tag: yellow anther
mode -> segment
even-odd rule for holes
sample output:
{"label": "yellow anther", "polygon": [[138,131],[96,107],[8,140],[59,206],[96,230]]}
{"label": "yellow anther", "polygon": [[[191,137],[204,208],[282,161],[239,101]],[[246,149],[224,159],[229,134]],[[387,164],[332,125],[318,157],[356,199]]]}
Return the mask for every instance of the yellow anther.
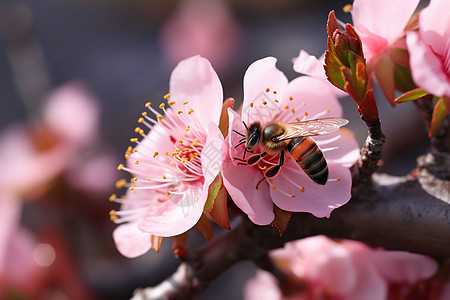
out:
{"label": "yellow anther", "polygon": [[109,201],[112,202],[117,198],[116,194],[112,194],[109,198]]}
{"label": "yellow anther", "polygon": [[331,111],[328,109],[326,109],[325,112],[328,113]]}
{"label": "yellow anther", "polygon": [[162,120],[164,118],[162,117],[164,116],[160,115],[155,116],[157,117],[158,121]]}
{"label": "yellow anther", "polygon": [[185,101],[181,104],[185,105],[188,104],[188,101]]}
{"label": "yellow anther", "polygon": [[179,110],[176,112],[179,114],[183,113],[183,111]]}
{"label": "yellow anther", "polygon": [[134,189],[134,186],[132,186],[128,189],[131,191],[135,190]]}
{"label": "yellow anther", "polygon": [[182,135],[187,138],[189,136],[185,133]]}
{"label": "yellow anther", "polygon": [[183,142],[180,138],[178,141],[179,144],[183,144]]}
{"label": "yellow anther", "polygon": [[173,105],[177,102],[173,101],[168,102],[169,105]]}
{"label": "yellow anther", "polygon": [[134,131],[137,133],[141,131],[141,128],[140,127],[136,127]]}
{"label": "yellow anther", "polygon": [[267,101],[263,101],[263,105],[266,105],[267,103]]}
{"label": "yellow anther", "polygon": [[130,155],[129,153],[125,153],[124,157],[126,158],[124,159],[129,159]]}
{"label": "yellow anther", "polygon": [[134,151],[135,153],[139,151],[137,149],[133,149],[133,153]]}
{"label": "yellow anther", "polygon": [[295,121],[300,122],[300,119],[298,118],[295,119],[297,120]]}
{"label": "yellow anther", "polygon": [[289,109],[289,106],[285,106],[284,109]]}
{"label": "yellow anther", "polygon": [[137,142],[138,140],[138,138],[132,138],[131,137],[130,142]]}
{"label": "yellow anther", "polygon": [[198,138],[195,138],[193,142],[192,141],[192,146],[196,146],[198,142]]}
{"label": "yellow anther", "polygon": [[338,176],[336,180],[339,182],[341,180],[340,176],[339,178]]}
{"label": "yellow anther", "polygon": [[147,178],[146,181],[150,182],[152,180],[149,178]]}
{"label": "yellow anther", "polygon": [[119,164],[117,168],[117,170],[120,170],[125,167],[124,166],[123,164]]}
{"label": "yellow anther", "polygon": [[162,102],[159,106],[160,109],[163,109],[165,106],[164,102],[163,104]]}
{"label": "yellow anther", "polygon": [[306,116],[308,116],[308,113],[306,112],[303,114]]}
{"label": "yellow anther", "polygon": [[168,195],[169,197],[171,193],[170,192],[170,191],[166,190],[167,197]]}
{"label": "yellow anther", "polygon": [[164,179],[167,179],[166,175],[162,175],[163,180]]}
{"label": "yellow anther", "polygon": [[267,87],[265,91],[268,92],[271,90],[268,88]]}
{"label": "yellow anther", "polygon": [[255,103],[250,103],[250,107],[253,108],[254,104]]}
{"label": "yellow anther", "polygon": [[301,187],[301,192],[304,193],[305,191],[305,187]]}
{"label": "yellow anther", "polygon": [[276,186],[272,186],[272,190],[275,190],[276,188]]}
{"label": "yellow anther", "polygon": [[116,211],[113,209],[111,210],[110,210],[109,214],[110,216],[115,215]]}
{"label": "yellow anther", "polygon": [[119,189],[125,186],[126,182],[126,179],[121,179],[117,181],[115,185],[117,189]]}
{"label": "yellow anther", "polygon": [[139,133],[140,135],[144,135],[144,130],[142,129],[140,129]]}
{"label": "yellow anther", "polygon": [[147,102],[145,105],[145,107],[149,108],[147,107],[151,106],[151,102]]}
{"label": "yellow anther", "polygon": [[291,194],[291,198],[295,198],[296,196],[294,193],[292,196]]}
{"label": "yellow anther", "polygon": [[170,98],[170,93],[168,93],[162,98],[166,99]]}
{"label": "yellow anther", "polygon": [[343,7],[343,12],[348,13],[351,11],[352,7],[352,5],[350,4],[348,4]]}
{"label": "yellow anther", "polygon": [[293,113],[295,113],[295,109],[294,108],[290,111]]}
{"label": "yellow anther", "polygon": [[137,160],[134,162],[136,165],[140,163],[140,162],[141,161]]}
{"label": "yellow anther", "polygon": [[118,217],[115,215],[111,215],[110,218],[110,220],[114,222],[117,221]]}
{"label": "yellow anther", "polygon": [[190,130],[190,126],[188,125],[186,129],[186,133],[187,132]]}
{"label": "yellow anther", "polygon": [[138,120],[138,123],[143,123],[144,122],[144,118],[142,117],[141,116]]}
{"label": "yellow anther", "polygon": [[154,158],[158,155],[160,154],[158,152],[154,152],[153,158]]}
{"label": "yellow anther", "polygon": [[147,116],[147,112],[142,112],[142,116]]}
{"label": "yellow anther", "polygon": [[293,101],[293,97],[291,95],[289,98],[289,101]]}
{"label": "yellow anther", "polygon": [[183,164],[186,162],[186,159],[184,158],[181,160]]}
{"label": "yellow anther", "polygon": [[166,151],[165,153],[168,157],[169,155],[169,151]]}
{"label": "yellow anther", "polygon": [[302,106],[305,106],[307,104],[304,102],[303,101]]}
{"label": "yellow anther", "polygon": [[192,109],[189,109],[188,113],[189,115],[195,111],[191,108]]}
{"label": "yellow anther", "polygon": [[273,91],[273,94],[277,94],[277,91]]}

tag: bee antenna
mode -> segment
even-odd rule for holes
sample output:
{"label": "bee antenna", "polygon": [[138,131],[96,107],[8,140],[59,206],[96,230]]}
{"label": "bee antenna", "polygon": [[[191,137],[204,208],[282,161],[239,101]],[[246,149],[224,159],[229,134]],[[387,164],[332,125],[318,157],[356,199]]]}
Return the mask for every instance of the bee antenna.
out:
{"label": "bee antenna", "polygon": [[243,121],[242,121],[244,126],[248,132],[248,128],[245,122]]}
{"label": "bee antenna", "polygon": [[245,137],[245,135],[235,130],[232,131],[239,135],[243,137]]}

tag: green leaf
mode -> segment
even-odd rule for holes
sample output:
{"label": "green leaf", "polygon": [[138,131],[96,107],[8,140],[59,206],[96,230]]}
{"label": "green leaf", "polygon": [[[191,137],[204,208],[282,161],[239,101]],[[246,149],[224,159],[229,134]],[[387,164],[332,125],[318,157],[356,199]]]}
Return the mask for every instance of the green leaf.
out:
{"label": "green leaf", "polygon": [[338,58],[330,51],[328,49],[325,54],[325,73],[327,77],[328,81],[338,88],[344,91],[345,91],[345,82],[341,72],[341,67],[342,65]]}
{"label": "green leaf", "polygon": [[445,102],[449,103],[450,99],[444,96],[444,97],[440,98],[436,104],[434,108],[429,132],[428,134],[430,138],[431,137],[444,119],[446,118],[447,114],[449,114],[449,107],[448,109]]}
{"label": "green leaf", "polygon": [[204,211],[205,211],[209,210],[212,206],[216,198],[219,191],[223,185],[221,174],[219,173],[211,184],[210,184],[208,193],[208,197],[204,207]]}
{"label": "green leaf", "polygon": [[428,93],[424,90],[420,88],[416,88],[405,93],[398,97],[394,100],[394,103],[402,103],[410,101],[415,100],[424,96],[428,95]]}

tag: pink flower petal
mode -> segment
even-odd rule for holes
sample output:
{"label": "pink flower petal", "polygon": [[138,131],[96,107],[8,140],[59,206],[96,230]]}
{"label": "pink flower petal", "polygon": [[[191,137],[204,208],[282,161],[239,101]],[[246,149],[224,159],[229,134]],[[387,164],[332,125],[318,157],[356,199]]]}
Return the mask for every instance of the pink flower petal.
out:
{"label": "pink flower petal", "polygon": [[242,114],[241,113],[242,119],[246,124],[250,124],[257,120],[264,123],[272,119],[278,111],[275,100],[278,99],[278,93],[284,89],[288,83],[288,80],[284,74],[276,68],[276,59],[273,57],[268,57],[259,60],[250,65],[245,74],[244,79],[244,98]]}
{"label": "pink flower petal", "polygon": [[259,225],[266,225],[271,223],[274,219],[273,204],[269,194],[268,185],[265,183],[259,185],[259,189],[255,189],[258,182],[262,177],[262,173],[257,171],[255,168],[246,166],[229,166],[223,168],[222,173],[225,187],[235,203],[242,211],[246,213],[252,222]]}
{"label": "pink flower petal", "polygon": [[430,277],[435,274],[438,269],[436,261],[429,257],[423,255],[401,251],[381,251],[383,250],[373,252],[373,259],[380,273],[390,282],[414,284],[422,280],[428,279]]}
{"label": "pink flower petal", "polygon": [[358,159],[360,155],[360,151],[359,146],[352,132],[348,130],[342,129],[335,133],[323,136],[314,137],[314,139],[319,147],[320,147],[327,161],[328,162],[342,165],[344,167],[350,168]]}
{"label": "pink flower petal", "polygon": [[415,32],[407,32],[407,43],[410,56],[410,65],[413,78],[416,84],[430,93],[437,96],[441,96],[445,95],[450,96],[450,78],[443,72],[442,62],[433,52],[420,38],[419,34]]}
{"label": "pink flower petal", "polygon": [[210,121],[208,128],[207,138],[204,146],[201,153],[202,172],[205,179],[204,185],[209,186],[213,182],[217,175],[220,171],[222,160],[222,145],[224,141],[222,134],[216,124]]}
{"label": "pink flower petal", "polygon": [[282,299],[282,295],[277,282],[273,275],[266,271],[258,270],[255,277],[247,281],[244,287],[244,296],[245,300],[271,300]]}
{"label": "pink flower petal", "polygon": [[[282,209],[295,212],[307,212],[311,213],[317,217],[329,217],[332,211],[348,202],[351,197],[350,191],[351,187],[351,175],[349,169],[340,165],[328,162],[329,174],[327,183],[323,186],[316,183],[309,178],[297,164],[290,156],[285,162],[285,164],[279,174],[268,181],[274,185],[276,189],[270,189],[270,194],[274,203]],[[295,194],[295,198],[291,197]]]}
{"label": "pink flower petal", "polygon": [[311,55],[305,51],[301,50],[298,57],[294,59],[294,65],[293,67],[296,72],[299,73],[315,77],[326,79],[325,73],[323,65],[323,62],[319,61],[315,56]]}
{"label": "pink flower petal", "polygon": [[87,146],[94,141],[98,134],[98,129],[100,114],[100,107],[96,100],[87,91],[81,84],[71,83],[63,86],[53,92],[50,96],[44,107],[44,120],[49,127],[55,132],[66,138],[68,142],[73,143],[77,146],[83,147]]}
{"label": "pink flower petal", "polygon": [[193,227],[197,223],[201,216],[207,199],[208,191],[208,187],[196,187],[193,185],[189,185],[184,193],[171,195],[171,198],[163,202],[158,206],[154,204],[143,221],[139,224],[138,228],[143,231],[157,236],[168,237],[178,235],[185,232]]}
{"label": "pink flower petal", "polygon": [[277,108],[280,114],[278,118],[280,120],[287,123],[292,122],[296,122],[299,120],[305,120],[329,117],[342,117],[342,108],[336,96],[331,91],[331,87],[329,83],[320,79],[307,76],[303,76],[297,78],[290,82],[282,92]]}
{"label": "pink flower petal", "polygon": [[129,258],[133,258],[144,254],[151,249],[152,244],[151,241],[151,234],[145,233],[138,229],[137,223],[127,223],[119,226],[114,230],[113,234],[113,238],[115,242],[117,248],[120,253],[125,256]]}
{"label": "pink flower petal", "polygon": [[[420,29],[420,33],[425,44],[429,45],[434,52],[444,57],[449,58],[450,54],[450,17],[449,19],[450,3],[448,0],[432,0],[426,8],[421,11],[419,22]],[[450,68],[447,68],[448,71]]]}
{"label": "pink flower petal", "polygon": [[[245,137],[246,131],[245,127],[244,127],[240,117],[236,112],[231,109],[228,109],[229,123],[229,131],[227,139],[227,147],[223,148],[225,153],[229,156],[230,161],[226,160],[228,164],[228,162],[233,162],[233,164],[237,165],[238,161],[233,159],[236,157],[242,159],[244,154],[245,142],[243,145],[244,147],[235,147],[243,141],[242,139]],[[244,137],[236,133],[236,131],[244,135]]]}
{"label": "pink flower petal", "polygon": [[402,32],[415,10],[420,0],[395,0],[397,1],[385,0],[376,1],[368,0],[355,0],[353,3],[352,14],[353,22],[356,29],[363,34],[368,34],[378,36],[386,39],[388,43],[393,42]]}
{"label": "pink flower petal", "polygon": [[[182,61],[176,66],[171,75],[170,82],[170,101],[175,101],[173,107],[175,111],[179,110],[183,111],[182,117],[188,118],[192,115],[188,115],[188,111],[191,107],[197,120],[203,128],[207,128],[209,120],[218,125],[221,112],[223,97],[222,85],[216,73],[207,59],[199,56],[195,56]],[[188,100],[188,104],[184,105],[182,103]]]}

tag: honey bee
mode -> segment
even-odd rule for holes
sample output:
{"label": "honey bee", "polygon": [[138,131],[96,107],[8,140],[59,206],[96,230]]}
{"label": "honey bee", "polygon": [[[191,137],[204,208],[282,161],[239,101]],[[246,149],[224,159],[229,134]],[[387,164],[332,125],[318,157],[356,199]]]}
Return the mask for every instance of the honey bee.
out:
{"label": "honey bee", "polygon": [[[264,176],[268,178],[273,177],[278,174],[285,161],[285,151],[288,150],[292,157],[307,175],[316,183],[323,185],[328,181],[328,168],[327,163],[321,150],[315,142],[310,136],[323,135],[337,131],[342,126],[347,124],[348,120],[341,118],[323,118],[318,119],[289,123],[277,122],[270,122],[264,127],[258,122],[252,123],[249,127],[244,123],[246,130],[245,135],[236,131],[242,138],[235,148],[245,143],[243,158],[235,158],[245,165],[254,165],[259,162],[266,154],[273,155],[280,153],[279,163],[266,169]],[[245,157],[246,152],[251,152],[260,144],[265,151],[259,154],[251,156],[246,160]]]}

